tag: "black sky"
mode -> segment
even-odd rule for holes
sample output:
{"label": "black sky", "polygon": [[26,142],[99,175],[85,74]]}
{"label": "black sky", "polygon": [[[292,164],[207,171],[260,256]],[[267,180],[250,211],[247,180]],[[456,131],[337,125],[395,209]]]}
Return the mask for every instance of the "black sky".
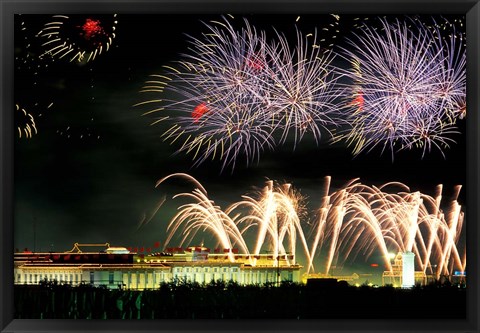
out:
{"label": "black sky", "polygon": [[[70,249],[73,243],[109,242],[116,245],[149,247],[158,240],[163,243],[167,224],[179,203],[169,199],[150,222],[137,230],[143,215],[149,216],[164,195],[168,198],[179,192],[193,190],[192,186],[184,181],[170,181],[160,188],[155,190],[155,181],[171,173],[184,172],[196,177],[205,187],[214,201],[223,207],[240,199],[241,195],[264,185],[266,179],[291,182],[295,188],[308,197],[308,206],[312,211],[318,208],[325,175],[332,176],[332,189],[338,188],[354,177],[367,185],[378,185],[392,181],[404,182],[413,191],[419,190],[434,195],[436,185],[443,184],[446,199],[456,184],[463,185],[459,203],[465,206],[466,164],[465,120],[459,123],[461,134],[453,138],[458,142],[445,152],[445,160],[437,150],[421,159],[422,150],[397,153],[393,162],[389,152],[381,155],[379,150],[353,157],[350,149],[341,143],[332,145],[323,142],[317,147],[308,136],[294,151],[291,144],[262,154],[259,164],[247,168],[239,162],[232,174],[228,168],[222,173],[219,162],[207,162],[196,168],[191,168],[191,156],[173,154],[179,147],[160,140],[162,125],[149,126],[153,118],[140,116],[146,109],[132,107],[145,99],[139,92],[150,74],[162,74],[162,65],[170,64],[188,49],[185,34],[199,36],[204,29],[200,20],[219,19],[218,15],[206,16],[118,15],[116,35],[111,49],[83,66],[63,60],[38,60],[42,51],[41,42],[34,35],[51,19],[50,15],[16,17],[15,44],[16,48],[15,101],[35,116],[38,134],[29,139],[15,139],[15,247],[62,251]],[[252,24],[273,34],[272,27],[287,34],[294,34],[295,22],[301,31],[307,33],[317,26],[319,30],[333,21],[331,16],[303,16],[296,22],[298,15],[257,16],[246,15]],[[352,32],[355,17],[341,16],[341,30],[337,37],[340,42]],[[34,243],[34,224],[37,229]]]}

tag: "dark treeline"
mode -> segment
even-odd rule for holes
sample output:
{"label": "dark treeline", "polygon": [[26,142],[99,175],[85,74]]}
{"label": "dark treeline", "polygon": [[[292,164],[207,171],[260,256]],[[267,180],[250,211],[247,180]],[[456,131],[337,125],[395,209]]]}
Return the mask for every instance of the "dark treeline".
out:
{"label": "dark treeline", "polygon": [[39,285],[16,285],[14,291],[14,303],[15,318],[84,319],[196,319],[204,318],[217,319],[277,318],[290,319],[321,318],[466,318],[466,288],[460,286],[433,284],[424,287],[418,286],[412,289],[401,289],[390,287],[371,288],[366,285],[355,287],[342,283],[332,285],[283,283],[277,287],[272,284],[260,286],[240,286],[234,283],[215,282],[205,285],[194,283],[163,283],[158,289],[141,291],[120,289],[110,289],[85,285],[75,286],[53,283],[43,283]]}

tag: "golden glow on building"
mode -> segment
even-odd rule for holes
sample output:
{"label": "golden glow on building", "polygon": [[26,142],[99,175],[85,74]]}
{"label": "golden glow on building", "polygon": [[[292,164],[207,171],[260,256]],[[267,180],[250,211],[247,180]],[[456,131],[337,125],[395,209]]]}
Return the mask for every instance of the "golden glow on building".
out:
{"label": "golden glow on building", "polygon": [[[107,244],[76,244],[72,250],[62,253],[16,253],[14,261],[14,284],[37,284],[43,281],[54,281],[76,285],[84,283],[111,288],[123,288],[140,290],[158,288],[161,283],[176,282],[196,282],[202,284],[220,280],[227,282],[232,281],[242,285],[272,283],[278,283],[282,281],[300,282],[300,272],[301,266],[293,262],[293,256],[280,256],[278,263],[272,255],[264,254],[253,256],[228,252],[211,254],[203,247],[189,247],[181,252],[169,253],[154,253],[147,255],[132,253],[122,247],[111,247]],[[85,252],[80,247],[103,245],[108,248],[98,252],[89,251]]]}
{"label": "golden glow on building", "polygon": [[[384,271],[382,275],[382,285],[392,285],[395,287],[401,287],[403,283],[402,279],[403,273],[403,257],[400,251],[396,256],[392,256],[393,260],[392,267],[392,271]],[[426,285],[427,283],[427,276],[425,272],[419,271],[414,271],[414,278],[415,284]]]}

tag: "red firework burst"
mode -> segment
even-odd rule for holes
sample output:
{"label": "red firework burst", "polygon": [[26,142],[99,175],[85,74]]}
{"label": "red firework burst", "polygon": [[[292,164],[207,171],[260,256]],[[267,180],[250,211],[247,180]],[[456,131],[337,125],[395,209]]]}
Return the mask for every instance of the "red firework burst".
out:
{"label": "red firework burst", "polygon": [[52,21],[46,24],[43,29],[39,32],[38,36],[44,40],[43,46],[47,48],[44,54],[59,58],[68,57],[70,61],[87,62],[95,59],[96,56],[108,51],[115,37],[117,20],[116,15],[98,15],[85,17],[81,15],[73,15],[69,16],[61,15],[56,15],[52,17]]}

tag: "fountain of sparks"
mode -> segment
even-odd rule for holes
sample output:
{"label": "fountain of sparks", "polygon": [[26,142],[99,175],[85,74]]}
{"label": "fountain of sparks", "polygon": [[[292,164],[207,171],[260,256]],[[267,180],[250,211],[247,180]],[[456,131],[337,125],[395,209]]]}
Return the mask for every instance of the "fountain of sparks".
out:
{"label": "fountain of sparks", "polygon": [[[289,253],[295,258],[297,236],[299,237],[306,256],[309,261],[310,259],[306,238],[301,225],[300,216],[303,209],[302,202],[302,197],[292,189],[291,184],[275,184],[273,181],[269,180],[264,188],[257,192],[255,196],[243,196],[243,200],[231,206],[230,211],[240,208],[242,208],[250,213],[238,220],[241,223],[246,223],[246,230],[256,226],[257,230],[255,245],[253,251],[254,256],[259,255],[263,245],[267,245],[273,252],[273,256],[277,266],[279,256]],[[287,243],[288,247],[286,249],[284,243]]]}
{"label": "fountain of sparks", "polygon": [[[193,202],[180,206],[178,213],[174,216],[167,229],[169,233],[165,243],[168,244],[181,226],[183,226],[183,237],[180,243],[181,247],[186,240],[191,241],[195,235],[200,230],[205,231],[207,230],[217,237],[218,243],[222,245],[225,249],[232,249],[235,244],[240,246],[245,253],[248,253],[248,248],[237,225],[229,215],[221,210],[219,206],[215,205],[213,201],[209,199],[205,188],[192,177],[186,174],[179,173],[165,177],[157,182],[157,187],[170,177],[177,176],[192,180],[197,187],[191,193],[181,193],[174,196],[173,199],[181,197],[191,199]],[[229,252],[229,260],[234,261],[233,253]]]}
{"label": "fountain of sparks", "polygon": [[[364,185],[353,179],[336,191],[330,192],[331,177],[327,177],[319,209],[314,220],[301,224],[306,210],[301,195],[292,188],[291,184],[279,184],[269,180],[263,188],[250,195],[243,195],[242,199],[223,210],[210,199],[204,187],[194,178],[186,174],[173,174],[158,181],[158,186],[173,176],[191,180],[195,187],[191,192],[176,194],[173,198],[184,198],[191,201],[178,207],[178,211],[168,225],[165,246],[181,231],[181,244],[192,242],[199,231],[211,233],[225,250],[236,246],[249,256],[251,265],[256,265],[255,256],[267,248],[273,252],[274,264],[278,265],[278,257],[289,253],[295,258],[299,238],[307,263],[307,273],[315,271],[314,262],[317,257],[324,257],[324,273],[328,275],[334,262],[342,265],[348,260],[355,260],[359,255],[367,259],[374,253],[380,253],[388,270],[392,271],[389,253],[414,252],[416,261],[416,268],[424,273],[435,274],[437,279],[442,275],[451,275],[454,269],[466,270],[466,250],[460,251],[457,246],[464,225],[464,215],[458,202],[461,186],[455,187],[454,196],[446,211],[441,210],[443,185],[438,185],[435,196],[431,196],[417,191],[413,192],[404,184],[397,182],[390,182],[377,187]],[[303,226],[311,226],[308,241]],[[251,249],[246,242],[253,237],[255,241]],[[234,256],[230,252],[229,259],[234,262]],[[438,267],[435,273],[432,267]]]}
{"label": "fountain of sparks", "polygon": [[[310,252],[309,270],[313,269],[313,260],[316,251],[321,251],[325,246],[327,255],[324,273],[328,273],[334,261],[344,262],[349,258],[355,258],[360,254],[366,258],[370,257],[375,250],[380,252],[387,270],[392,271],[389,253],[406,252],[414,252],[416,260],[416,269],[426,273],[435,274],[437,279],[441,275],[450,275],[455,268],[464,271],[466,267],[466,255],[461,253],[457,247],[461,234],[465,215],[457,201],[461,186],[457,186],[447,212],[441,211],[443,185],[438,185],[436,195],[431,196],[418,192],[411,192],[406,185],[396,182],[388,183],[378,187],[364,185],[353,180],[343,188],[329,195],[327,190],[331,179],[327,178],[327,189],[313,230],[314,240]],[[397,192],[387,191],[392,188],[397,188]],[[438,269],[434,272],[432,266],[437,265]]]}

